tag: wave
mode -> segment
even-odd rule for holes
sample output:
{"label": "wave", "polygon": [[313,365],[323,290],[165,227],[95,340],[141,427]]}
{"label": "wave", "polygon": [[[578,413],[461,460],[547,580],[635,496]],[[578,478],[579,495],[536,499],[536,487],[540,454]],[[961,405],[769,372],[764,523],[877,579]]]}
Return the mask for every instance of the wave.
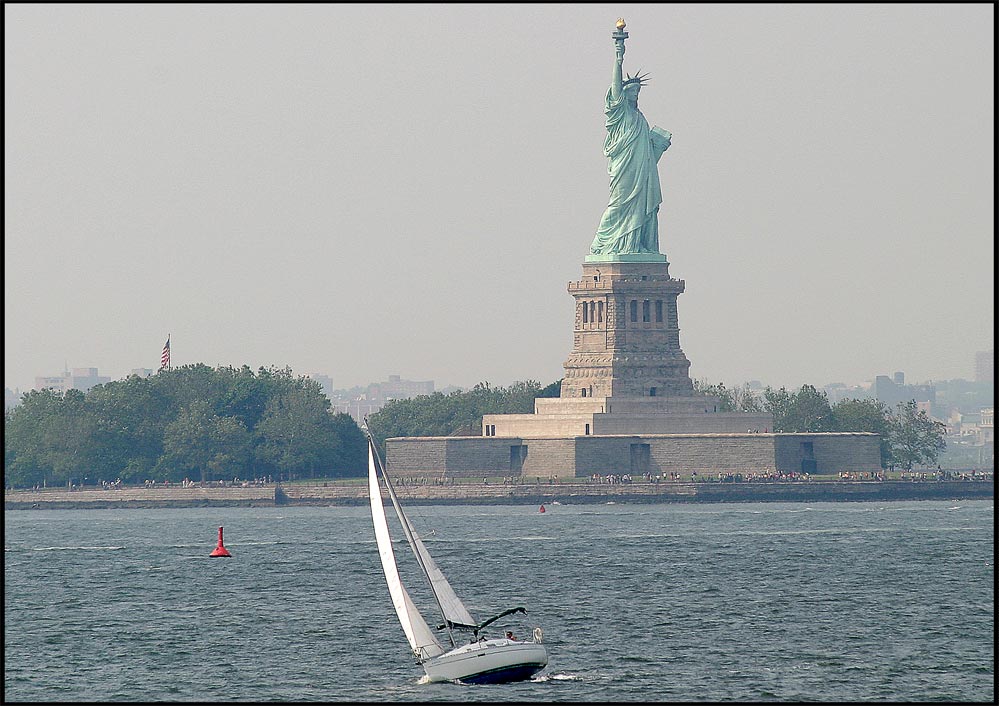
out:
{"label": "wave", "polygon": [[550,681],[583,681],[583,678],[577,675],[561,673],[555,673],[553,674],[549,674],[537,676],[529,680],[532,682],[538,683]]}
{"label": "wave", "polygon": [[496,543],[498,542],[502,543],[512,541],[552,541],[557,538],[553,536],[542,536],[544,535],[532,536],[528,535],[526,536],[498,536],[482,538],[475,538],[463,539],[453,543],[458,544]]}
{"label": "wave", "polygon": [[[234,542],[231,546],[254,546],[268,545],[291,544],[295,544],[294,542],[286,541],[242,541],[240,542]],[[226,546],[230,546],[230,545],[226,542]]]}
{"label": "wave", "polygon": [[32,551],[113,551],[126,549],[126,546],[52,546],[50,547],[36,547],[32,548]]}

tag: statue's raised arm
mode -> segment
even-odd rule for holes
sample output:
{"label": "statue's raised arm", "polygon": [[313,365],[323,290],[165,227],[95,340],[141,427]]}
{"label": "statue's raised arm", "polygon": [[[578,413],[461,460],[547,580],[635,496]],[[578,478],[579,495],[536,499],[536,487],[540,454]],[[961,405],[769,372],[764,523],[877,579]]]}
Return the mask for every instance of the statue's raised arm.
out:
{"label": "statue's raised arm", "polygon": [[625,39],[629,36],[624,30],[625,25],[624,20],[619,18],[617,22],[617,31],[612,36],[615,42],[615,61],[612,78],[611,87],[611,91],[612,97],[616,100],[620,98],[623,88],[623,59],[625,51]]}

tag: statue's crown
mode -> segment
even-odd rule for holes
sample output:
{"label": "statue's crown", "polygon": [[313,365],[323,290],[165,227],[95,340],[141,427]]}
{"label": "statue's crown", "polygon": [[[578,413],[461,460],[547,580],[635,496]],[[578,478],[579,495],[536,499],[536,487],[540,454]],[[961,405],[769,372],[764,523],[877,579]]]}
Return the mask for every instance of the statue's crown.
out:
{"label": "statue's crown", "polygon": [[639,71],[633,76],[628,74],[626,79],[622,83],[622,87],[629,85],[633,83],[637,83],[641,86],[647,85],[647,77],[650,75],[647,73],[643,74]]}

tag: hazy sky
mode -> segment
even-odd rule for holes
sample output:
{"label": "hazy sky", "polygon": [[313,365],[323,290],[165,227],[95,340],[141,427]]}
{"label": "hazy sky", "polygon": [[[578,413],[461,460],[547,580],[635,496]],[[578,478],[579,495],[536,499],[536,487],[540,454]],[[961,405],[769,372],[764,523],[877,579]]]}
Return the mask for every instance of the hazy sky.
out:
{"label": "hazy sky", "polygon": [[625,70],[652,73],[639,105],[649,122],[672,131],[672,144],[658,165],[664,194],[659,239],[673,276],[687,283],[679,302],[680,340],[695,379],[732,384],[754,379],[773,386],[855,384],[901,370],[909,382],[973,377],[974,352],[994,346],[994,6],[990,4],[607,4],[368,5],[278,4],[47,5],[5,4],[5,387],[30,389],[35,377],[87,366],[118,379],[134,368],[156,368],[167,334],[172,336],[173,364],[288,366],[297,374],[326,373],[338,389],[385,379],[391,374],[444,386],[559,380],[572,345],[570,280],[576,280],[608,198],[603,103],[615,56],[610,34],[619,15],[629,23]]}

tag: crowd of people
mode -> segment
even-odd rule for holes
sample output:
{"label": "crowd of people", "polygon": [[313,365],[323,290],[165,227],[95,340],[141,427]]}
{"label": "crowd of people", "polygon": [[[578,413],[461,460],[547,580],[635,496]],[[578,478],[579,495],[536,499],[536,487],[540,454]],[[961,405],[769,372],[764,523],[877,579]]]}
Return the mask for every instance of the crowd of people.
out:
{"label": "crowd of people", "polygon": [[[539,484],[557,484],[561,482],[585,482],[599,484],[628,484],[639,482],[655,484],[688,482],[695,483],[739,483],[808,482],[814,479],[809,473],[792,471],[786,472],[765,469],[759,472],[704,472],[692,471],[688,474],[678,472],[644,473],[636,480],[631,473],[615,474],[594,473],[584,479],[560,479],[555,475],[544,477],[505,476],[501,481],[502,485]],[[913,481],[985,481],[993,479],[993,471],[976,469],[959,471],[938,469],[932,470],[899,471],[879,469],[870,471],[845,471],[838,474],[836,479],[844,481],[883,481],[895,479]],[[272,475],[246,479],[197,481],[185,478],[178,484],[183,488],[228,487],[265,487],[274,483]],[[392,481],[399,486],[452,486],[460,482],[467,483],[471,479],[459,479],[453,476],[400,476]],[[176,482],[147,479],[141,484],[147,489],[178,487]],[[96,483],[98,488],[106,490],[122,489],[124,483],[120,477],[112,481],[100,479]],[[86,482],[82,485],[74,483],[69,485],[69,490],[76,490],[91,484]],[[491,480],[484,477],[481,482],[487,486]]]}
{"label": "crowd of people", "polygon": [[[230,481],[223,480],[201,481],[196,481],[185,477],[180,484],[181,488],[210,487],[265,487],[273,482],[272,476],[264,476],[251,479],[242,479],[235,477]],[[172,483],[168,480],[159,481],[148,479],[143,482],[144,487],[150,489],[159,487],[164,488],[176,487],[177,483]]]}
{"label": "crowd of people", "polygon": [[[672,472],[660,474],[644,473],[641,482],[656,484],[670,482],[773,482],[806,481],[811,480],[810,474],[795,472],[779,472],[768,470],[756,473],[728,473],[724,472],[710,473],[699,473],[695,470],[690,472],[689,477],[678,472]],[[631,474],[607,474],[603,475],[594,473],[588,478],[589,482],[604,484],[626,484],[635,482]]]}

